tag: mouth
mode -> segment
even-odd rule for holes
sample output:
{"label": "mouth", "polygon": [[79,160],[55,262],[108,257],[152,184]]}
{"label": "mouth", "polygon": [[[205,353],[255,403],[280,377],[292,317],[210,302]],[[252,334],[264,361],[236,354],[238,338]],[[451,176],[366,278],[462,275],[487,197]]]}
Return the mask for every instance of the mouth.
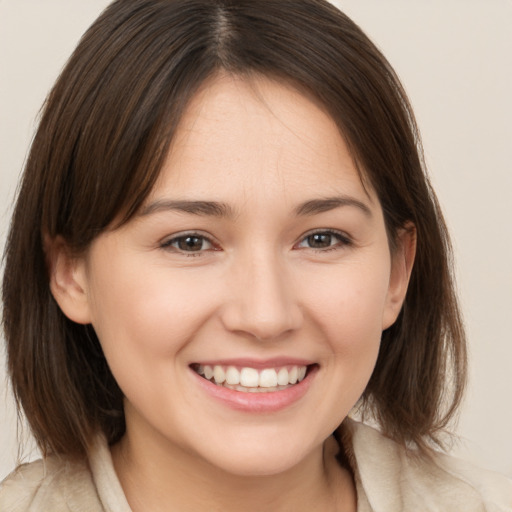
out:
{"label": "mouth", "polygon": [[245,393],[271,393],[285,390],[293,387],[302,382],[311,371],[317,366],[316,364],[304,365],[291,365],[263,368],[256,368],[248,366],[239,367],[232,365],[210,364],[200,364],[196,363],[191,365],[193,371],[206,380],[217,386]]}

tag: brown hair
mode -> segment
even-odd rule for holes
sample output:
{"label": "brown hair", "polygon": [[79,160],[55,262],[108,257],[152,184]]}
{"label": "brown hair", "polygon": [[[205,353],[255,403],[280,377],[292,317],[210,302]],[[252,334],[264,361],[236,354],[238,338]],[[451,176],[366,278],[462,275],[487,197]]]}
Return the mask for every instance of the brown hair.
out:
{"label": "brown hair", "polygon": [[3,284],[4,328],[8,351],[8,366],[18,404],[23,408],[42,452],[84,455],[94,434],[101,430],[112,444],[124,434],[123,396],[110,371],[93,328],[75,323],[65,317],[51,295],[43,239],[61,236],[73,251],[81,252],[120,215],[128,222],[151,190],[184,107],[202,83],[221,69],[237,75],[262,74],[286,81],[314,96],[334,118],[348,143],[363,178],[373,185],[382,205],[391,246],[399,230],[411,222],[417,230],[417,254],[405,303],[396,323],[384,332],[378,362],[362,399],[363,408],[375,415],[386,434],[403,444],[412,442],[424,448],[447,424],[460,402],[465,381],[466,364],[465,339],[452,283],[449,240],[440,210],[424,169],[419,135],[409,103],[396,75],[383,56],[351,20],[324,0],[119,0],[111,4],[85,34],[48,97],[26,166],[6,246]]}

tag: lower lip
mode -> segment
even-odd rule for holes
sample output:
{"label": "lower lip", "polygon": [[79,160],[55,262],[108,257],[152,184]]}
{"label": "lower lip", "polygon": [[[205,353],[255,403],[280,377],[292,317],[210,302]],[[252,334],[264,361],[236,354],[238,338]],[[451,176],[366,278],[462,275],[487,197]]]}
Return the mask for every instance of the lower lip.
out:
{"label": "lower lip", "polygon": [[301,382],[283,390],[270,392],[259,392],[255,393],[238,391],[217,385],[204,378],[191,369],[192,372],[201,388],[206,391],[209,395],[233,409],[250,413],[268,413],[280,411],[290,406],[302,398],[307,392],[318,369],[316,365],[309,370],[306,376]]}

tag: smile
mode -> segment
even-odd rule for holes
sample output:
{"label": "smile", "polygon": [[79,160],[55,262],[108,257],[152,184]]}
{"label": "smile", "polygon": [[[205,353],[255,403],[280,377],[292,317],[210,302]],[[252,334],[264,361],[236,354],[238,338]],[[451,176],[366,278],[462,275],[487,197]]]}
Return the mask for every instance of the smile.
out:
{"label": "smile", "polygon": [[199,364],[193,366],[194,371],[207,380],[219,386],[237,391],[251,393],[266,393],[285,390],[301,382],[305,377],[307,373],[308,367],[304,365],[296,365],[271,368],[258,369],[250,367],[246,367],[238,368],[234,366],[212,365],[203,365]]}
{"label": "smile", "polygon": [[241,359],[236,361],[206,361],[190,365],[190,370],[200,388],[216,402],[235,410],[245,413],[257,414],[262,413],[276,413],[291,406],[307,394],[320,369],[319,365],[309,361],[284,359],[280,358],[273,361],[254,361]]}

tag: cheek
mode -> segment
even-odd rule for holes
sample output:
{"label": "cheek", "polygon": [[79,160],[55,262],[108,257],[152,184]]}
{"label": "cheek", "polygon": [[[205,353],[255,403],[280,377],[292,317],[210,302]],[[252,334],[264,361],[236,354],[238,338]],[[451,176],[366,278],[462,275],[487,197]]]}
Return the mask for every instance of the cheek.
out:
{"label": "cheek", "polygon": [[101,267],[102,271],[96,273],[90,290],[92,310],[93,324],[108,360],[114,364],[116,359],[128,360],[130,357],[163,361],[166,356],[176,354],[194,335],[211,313],[215,301],[203,285],[204,277],[185,272],[173,272],[161,266],[137,265],[137,259],[128,262],[118,257],[112,259],[116,264]]}
{"label": "cheek", "polygon": [[326,363],[336,383],[335,388],[343,391],[338,394],[346,401],[350,409],[362,394],[373,371],[379,351],[382,331],[382,320],[385,310],[389,278],[389,270],[385,258],[370,265],[361,264],[347,269],[340,268],[337,276],[331,275],[321,279],[317,275],[316,284],[316,294],[311,294],[310,311],[316,327],[322,331],[326,342],[323,347]]}
{"label": "cheek", "polygon": [[311,310],[316,321],[328,332],[330,341],[341,350],[348,349],[350,344],[354,343],[360,347],[376,338],[380,340],[382,321],[385,311],[387,294],[389,282],[389,268],[385,259],[373,261],[370,265],[363,262],[359,264],[340,268],[334,271],[326,271],[324,275],[318,274],[304,286],[312,291],[304,294],[308,299],[307,309]]}

